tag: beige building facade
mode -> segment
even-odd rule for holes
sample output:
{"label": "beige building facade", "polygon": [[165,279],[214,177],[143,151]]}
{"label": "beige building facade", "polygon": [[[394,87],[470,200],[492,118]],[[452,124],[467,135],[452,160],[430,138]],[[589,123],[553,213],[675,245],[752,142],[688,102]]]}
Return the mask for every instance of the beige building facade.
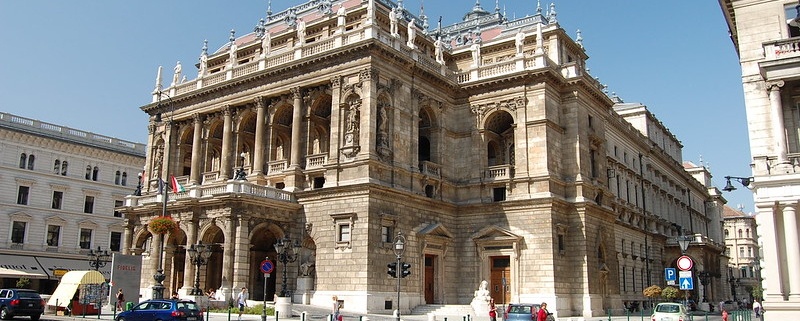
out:
{"label": "beige building facade", "polygon": [[[114,208],[124,205],[125,197],[135,191],[145,158],[145,144],[131,142],[63,126],[0,112],[0,196],[0,266],[0,286],[5,288],[14,287],[20,278],[31,279],[30,287],[44,294],[53,293],[62,274],[70,270],[90,270],[88,253],[99,248],[111,254],[122,252],[124,225],[122,214]],[[99,270],[110,279],[110,265]]]}
{"label": "beige building facade", "polygon": [[726,248],[726,253],[729,258],[728,272],[728,279],[731,289],[731,294],[734,300],[751,304],[755,299],[753,294],[755,289],[757,294],[761,286],[761,271],[760,262],[761,258],[757,226],[755,218],[731,207],[725,206],[723,211],[724,225],[723,231]]}
{"label": "beige building facade", "polygon": [[798,173],[798,156],[800,152],[800,142],[797,107],[800,84],[797,80],[800,72],[796,64],[800,53],[797,49],[800,42],[800,34],[797,1],[719,0],[722,10],[729,27],[734,46],[740,58],[752,162],[752,176],[736,179],[753,190],[756,209],[755,215],[763,254],[761,264],[764,293],[763,307],[769,312],[764,316],[771,320],[780,320],[797,316],[800,311],[800,276],[796,273],[800,268],[800,235],[797,214],[800,180]]}
{"label": "beige building facade", "polygon": [[[642,289],[652,284],[665,284],[663,273],[681,254],[674,237],[688,234],[695,240],[689,251],[697,261],[695,269],[713,274],[707,292],[718,297],[722,287],[721,207],[724,202],[710,182],[710,173],[702,166],[683,167],[680,141],[641,104],[628,104],[606,95],[601,84],[585,71],[585,49],[559,26],[554,8],[543,8],[524,18],[511,20],[476,4],[457,25],[429,28],[425,15],[416,16],[395,2],[379,1],[310,2],[267,16],[254,33],[235,37],[215,52],[202,49],[197,78],[180,83],[182,67],[172,74],[173,82],[164,87],[160,70],[152,102],[141,109],[151,116],[144,195],[128,197],[126,206],[125,253],[144,255],[142,295],[149,298],[155,271],[163,267],[167,291],[190,292],[197,270],[187,259],[186,248],[197,243],[212,244],[210,263],[200,269],[201,289],[214,288],[226,294],[247,285],[254,300],[273,300],[285,285],[293,301],[327,306],[334,294],[351,310],[384,313],[429,304],[468,304],[485,298],[476,290],[485,279],[487,294],[498,302],[548,302],[558,316],[592,317],[634,301],[643,302]],[[411,264],[411,276],[402,279],[398,303],[396,280],[387,275],[387,264],[395,260],[394,241],[399,232],[407,239],[401,260]],[[298,242],[298,259],[283,267],[273,245],[284,238]],[[147,228],[150,221],[161,215],[172,216],[180,228],[160,238]],[[174,177],[186,191],[159,194],[158,181]],[[276,270],[265,282],[258,266],[267,257],[276,262]]]}

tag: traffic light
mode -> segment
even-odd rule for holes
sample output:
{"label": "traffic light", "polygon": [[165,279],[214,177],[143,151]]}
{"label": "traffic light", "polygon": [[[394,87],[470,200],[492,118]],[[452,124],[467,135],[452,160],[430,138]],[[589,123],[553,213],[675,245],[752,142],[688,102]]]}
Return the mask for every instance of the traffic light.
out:
{"label": "traffic light", "polygon": [[397,264],[396,262],[392,262],[392,263],[387,264],[388,269],[387,274],[394,278],[397,278]]}
{"label": "traffic light", "polygon": [[401,265],[401,277],[404,278],[411,274],[410,268],[411,266],[411,264],[403,262]]}

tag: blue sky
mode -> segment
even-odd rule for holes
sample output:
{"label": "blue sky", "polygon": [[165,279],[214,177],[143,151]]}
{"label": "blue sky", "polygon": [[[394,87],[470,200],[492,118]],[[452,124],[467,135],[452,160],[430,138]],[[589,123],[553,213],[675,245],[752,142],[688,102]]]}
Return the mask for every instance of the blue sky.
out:
{"label": "blue sky", "polygon": [[[8,0],[0,2],[0,111],[137,142],[147,142],[147,116],[138,108],[150,101],[158,66],[163,64],[167,80],[177,60],[182,62],[184,74],[192,76],[204,40],[208,39],[210,51],[227,43],[231,28],[239,36],[249,33],[267,10],[267,0],[171,0],[104,1]],[[554,0],[560,25],[574,38],[577,30],[581,31],[591,73],[626,102],[643,102],[682,142],[684,159],[699,164],[701,160],[711,168],[714,183],[720,188],[725,185],[724,176],[750,176],[750,156],[739,64],[718,1],[600,1]],[[433,28],[441,15],[445,25],[458,21],[476,4],[471,0],[427,0],[424,4]],[[511,18],[535,14],[536,1],[499,0],[499,6]],[[738,184],[739,191],[724,194],[731,206],[744,205],[745,212],[753,212],[752,193]],[[273,12],[279,12],[302,1],[274,0],[271,4]],[[417,14],[421,0],[404,0],[404,7]],[[495,1],[482,0],[480,5],[493,12]]]}

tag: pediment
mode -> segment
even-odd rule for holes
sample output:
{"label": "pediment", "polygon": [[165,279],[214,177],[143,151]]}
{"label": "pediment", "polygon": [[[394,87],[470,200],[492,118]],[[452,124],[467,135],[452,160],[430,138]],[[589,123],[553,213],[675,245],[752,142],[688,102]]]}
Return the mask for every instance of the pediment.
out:
{"label": "pediment", "polygon": [[453,234],[445,227],[440,223],[434,223],[423,227],[418,233],[420,236],[427,237],[435,237],[449,239],[454,239]]}
{"label": "pediment", "polygon": [[64,225],[68,222],[66,220],[62,218],[58,215],[53,215],[46,218],[45,217],[45,221],[47,224],[54,225]]}
{"label": "pediment", "polygon": [[514,242],[518,241],[523,238],[507,229],[497,226],[492,225],[485,227],[477,232],[473,234],[471,238],[476,242]]}
{"label": "pediment", "polygon": [[30,221],[34,218],[32,216],[28,214],[23,211],[19,211],[11,214],[9,214],[9,216],[11,220],[22,221]]}

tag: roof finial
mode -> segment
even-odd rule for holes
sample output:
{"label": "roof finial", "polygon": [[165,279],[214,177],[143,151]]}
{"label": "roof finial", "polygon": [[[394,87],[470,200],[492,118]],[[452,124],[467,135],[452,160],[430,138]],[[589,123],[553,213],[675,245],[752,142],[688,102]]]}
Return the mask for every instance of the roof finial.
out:
{"label": "roof finial", "polygon": [[550,10],[548,16],[549,14],[548,21],[550,23],[557,23],[556,15],[557,15],[556,11],[555,10],[555,3],[551,3],[550,6]]}
{"label": "roof finial", "polygon": [[270,21],[271,19],[272,14],[271,5],[271,0],[268,0],[268,6],[266,14],[267,14],[267,21]]}
{"label": "roof finial", "polygon": [[232,45],[234,43],[236,38],[235,37],[235,30],[233,29],[231,29],[230,34],[229,41]]}
{"label": "roof finial", "polygon": [[420,1],[420,18],[422,21],[422,30],[424,34],[428,34],[429,24],[429,20],[427,15],[425,15],[424,10],[424,1]]}
{"label": "roof finial", "polygon": [[202,48],[201,55],[207,55],[208,53],[208,41],[206,38],[203,42],[203,46]]}
{"label": "roof finial", "polygon": [[403,0],[398,0],[398,8],[402,9],[404,8],[403,5]]}
{"label": "roof finial", "polygon": [[500,11],[499,0],[496,0],[495,13],[500,13]]}
{"label": "roof finial", "polygon": [[582,48],[583,48],[582,40],[583,41],[582,35],[580,29],[577,29],[576,40],[577,44]]}
{"label": "roof finial", "polygon": [[536,9],[537,14],[541,14],[542,12],[541,3],[540,5],[540,0],[537,0],[537,11]]}

